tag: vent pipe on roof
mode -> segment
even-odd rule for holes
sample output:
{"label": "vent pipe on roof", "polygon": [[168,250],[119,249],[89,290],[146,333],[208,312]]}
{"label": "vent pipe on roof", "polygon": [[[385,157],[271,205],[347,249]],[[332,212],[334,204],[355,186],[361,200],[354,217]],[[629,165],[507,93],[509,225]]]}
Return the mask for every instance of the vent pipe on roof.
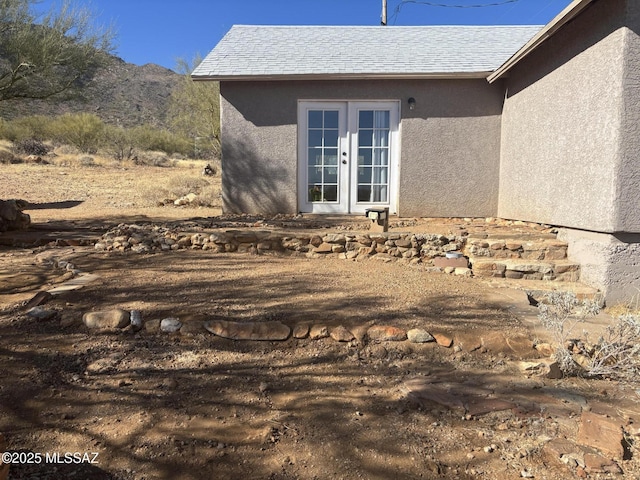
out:
{"label": "vent pipe on roof", "polygon": [[382,5],[381,24],[382,26],[386,26],[387,24],[387,0],[382,0]]}

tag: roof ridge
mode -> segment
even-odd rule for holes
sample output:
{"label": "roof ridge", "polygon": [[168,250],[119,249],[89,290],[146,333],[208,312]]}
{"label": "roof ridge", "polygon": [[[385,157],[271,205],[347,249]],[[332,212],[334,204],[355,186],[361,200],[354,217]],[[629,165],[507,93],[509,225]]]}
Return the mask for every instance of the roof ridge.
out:
{"label": "roof ridge", "polygon": [[387,30],[396,29],[412,29],[435,28],[521,28],[543,28],[544,24],[502,24],[480,25],[459,25],[455,24],[439,25],[414,25],[392,26],[370,25],[278,25],[244,24],[233,24],[232,28],[240,27],[263,28],[294,28],[298,29],[305,28],[346,28],[383,29]]}

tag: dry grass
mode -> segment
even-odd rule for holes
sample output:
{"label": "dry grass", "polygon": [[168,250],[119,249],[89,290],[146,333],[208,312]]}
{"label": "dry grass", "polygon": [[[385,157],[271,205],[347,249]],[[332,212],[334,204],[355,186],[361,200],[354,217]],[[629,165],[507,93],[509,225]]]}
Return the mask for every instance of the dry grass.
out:
{"label": "dry grass", "polygon": [[640,292],[631,299],[631,300],[626,303],[620,303],[609,306],[606,308],[606,312],[613,317],[620,317],[624,315],[633,315],[640,316]]}
{"label": "dry grass", "polygon": [[190,206],[205,207],[221,207],[221,190],[219,177],[203,177],[200,169],[191,168],[187,166],[188,172],[178,170],[173,174],[166,178],[166,180],[161,186],[149,186],[145,192],[145,195],[148,199],[157,203],[171,203],[175,200],[189,194],[193,194],[197,195],[196,199],[190,203]]}
{"label": "dry grass", "polygon": [[[63,153],[56,148],[56,156],[47,157],[48,164],[24,163],[3,165],[2,198],[20,198],[35,204],[48,204],[47,208],[34,209],[27,212],[35,222],[59,219],[70,220],[82,220],[100,217],[125,220],[142,216],[166,220],[194,216],[214,216],[220,214],[221,196],[220,175],[203,177],[201,173],[207,162],[198,160],[182,160],[172,159],[172,168],[163,168],[137,164],[132,161],[118,162],[108,156],[71,153]],[[184,195],[192,192],[199,195],[196,201],[181,207],[162,202],[172,196]],[[79,203],[71,208],[61,206],[71,201]],[[0,145],[0,152],[7,146]]]}

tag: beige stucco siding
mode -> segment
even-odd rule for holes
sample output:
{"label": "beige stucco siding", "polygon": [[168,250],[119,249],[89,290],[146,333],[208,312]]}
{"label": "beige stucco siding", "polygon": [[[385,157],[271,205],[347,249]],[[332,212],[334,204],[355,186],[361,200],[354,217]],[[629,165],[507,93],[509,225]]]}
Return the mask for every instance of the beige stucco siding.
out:
{"label": "beige stucco siding", "polygon": [[626,20],[624,30],[624,55],[623,98],[621,139],[622,143],[620,155],[620,174],[618,178],[617,193],[618,203],[616,231],[640,232],[640,177],[640,31],[640,2],[630,0],[627,4]]}
{"label": "beige stucco siding", "polygon": [[616,232],[620,227],[621,199],[620,178],[623,153],[623,112],[626,30],[620,28],[624,12],[624,2],[614,0],[596,3],[514,68],[507,82],[508,87],[502,119],[502,131],[499,216],[603,232]]}
{"label": "beige stucco siding", "polygon": [[418,89],[416,110],[404,112],[402,123],[402,157],[401,161],[399,214],[403,216],[463,217],[468,216],[494,216],[497,212],[499,163],[500,113],[502,102],[502,95],[498,84],[492,89],[485,89],[485,85],[468,81],[441,81],[426,83]]}
{"label": "beige stucco siding", "polygon": [[[221,82],[222,121],[223,203],[225,212],[293,213],[297,211],[297,105],[299,100],[401,100],[401,148],[398,213],[403,216],[490,216],[496,214],[498,198],[499,147],[502,92],[499,85],[490,85],[483,79],[473,80],[336,81],[237,82]],[[416,98],[416,110],[409,110],[407,104],[408,97]]]}
{"label": "beige stucco siding", "polygon": [[288,118],[279,114],[283,109],[284,105],[279,104],[267,96],[255,95],[243,95],[242,89],[235,89],[230,93],[227,84],[221,83],[222,184],[223,210],[227,213],[259,213],[266,214],[284,212],[291,213],[296,211],[296,151],[290,140],[296,137],[295,113]]}

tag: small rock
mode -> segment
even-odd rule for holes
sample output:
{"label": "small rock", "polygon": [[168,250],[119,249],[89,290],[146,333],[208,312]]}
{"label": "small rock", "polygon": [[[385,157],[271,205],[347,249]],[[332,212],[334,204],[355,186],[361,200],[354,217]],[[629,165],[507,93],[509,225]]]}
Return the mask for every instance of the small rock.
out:
{"label": "small rock", "polygon": [[189,194],[179,198],[174,201],[174,205],[179,206],[181,206],[186,205],[191,203],[196,199],[197,195],[193,193],[189,193]]}
{"label": "small rock", "polygon": [[355,339],[354,335],[348,330],[343,326],[339,326],[332,329],[330,333],[331,338],[339,342],[349,342]]}
{"label": "small rock", "polygon": [[407,339],[407,335],[405,331],[397,327],[389,326],[371,326],[367,331],[367,335],[370,340],[377,341],[403,341]]}
{"label": "small rock", "polygon": [[173,333],[179,331],[182,325],[178,318],[173,317],[169,317],[161,320],[160,325],[160,331],[167,333]]}
{"label": "small rock", "polygon": [[83,314],[83,322],[88,328],[95,329],[102,329],[123,328],[130,324],[130,316],[129,312],[119,309],[102,311],[90,312]]}
{"label": "small rock", "polygon": [[130,323],[132,327],[133,330],[136,331],[141,330],[143,327],[143,323],[141,313],[139,310],[131,310],[130,313]]}
{"label": "small rock", "polygon": [[44,309],[39,306],[37,306],[30,309],[27,313],[28,317],[34,318],[38,320],[49,320],[55,317],[59,313],[55,310],[50,310]]}
{"label": "small rock", "polygon": [[527,470],[523,470],[520,472],[520,476],[523,478],[534,478],[534,475],[530,472]]}
{"label": "small rock", "polygon": [[52,294],[46,291],[41,291],[36,294],[29,300],[25,306],[28,309],[41,305],[48,302],[52,298]]}
{"label": "small rock", "polygon": [[102,242],[98,242],[94,244],[94,249],[98,251],[105,251],[107,248],[107,244]]}
{"label": "small rock", "polygon": [[423,329],[415,328],[417,329],[412,329],[407,332],[407,337],[410,342],[415,343],[424,343],[433,342],[436,340],[430,333]]}
{"label": "small rock", "polygon": [[149,320],[144,323],[144,329],[149,333],[157,333],[160,329],[160,323],[161,323],[160,319],[151,319],[153,320]]}
{"label": "small rock", "polygon": [[135,253],[146,253],[150,252],[150,247],[142,243],[138,244],[131,247],[131,251]]}
{"label": "small rock", "polygon": [[259,390],[261,393],[265,393],[269,388],[268,384],[265,382],[261,382],[259,386]]}
{"label": "small rock", "polygon": [[472,270],[468,268],[462,267],[456,267],[454,271],[454,274],[460,276],[472,276]]}
{"label": "small rock", "polygon": [[444,269],[444,273],[449,274],[451,274],[455,272],[456,268],[454,267],[445,267]]}
{"label": "small rock", "polygon": [[294,327],[293,332],[293,337],[297,339],[302,339],[306,338],[309,334],[310,328],[308,324],[299,324]]}
{"label": "small rock", "polygon": [[450,348],[453,344],[453,339],[443,334],[435,333],[437,334],[433,334],[433,336],[438,345],[448,348]]}
{"label": "small rock", "polygon": [[327,327],[322,325],[313,325],[310,330],[309,337],[310,339],[315,340],[329,337],[329,331]]}

